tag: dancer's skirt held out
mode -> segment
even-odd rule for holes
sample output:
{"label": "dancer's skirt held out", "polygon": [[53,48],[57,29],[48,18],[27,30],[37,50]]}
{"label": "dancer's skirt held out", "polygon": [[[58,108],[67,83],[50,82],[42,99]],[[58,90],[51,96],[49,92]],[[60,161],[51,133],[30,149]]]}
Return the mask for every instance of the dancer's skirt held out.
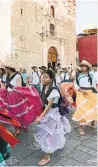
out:
{"label": "dancer's skirt held out", "polygon": [[37,126],[35,130],[35,138],[36,140],[39,144],[43,152],[44,151],[46,153],[52,153],[59,149],[62,149],[64,147],[66,140],[65,135],[66,133],[70,133],[71,129],[71,126],[68,120],[65,116],[62,117],[59,112],[59,108],[58,107],[56,108],[51,108],[50,110],[45,116],[42,120],[40,124],[38,125]]}
{"label": "dancer's skirt held out", "polygon": [[10,157],[10,145],[7,143],[0,137],[0,145],[1,143],[3,150],[2,148],[2,152],[0,149],[0,166],[2,167],[6,166],[5,161],[6,160]]}
{"label": "dancer's skirt held out", "polygon": [[23,127],[27,126],[26,127],[30,124],[35,121],[36,117],[40,115],[42,110],[42,106],[39,94],[38,93],[34,87],[30,88],[28,87],[22,88],[24,87],[15,87],[14,86],[13,91],[8,91],[5,89],[0,89],[0,108],[2,108],[6,109],[10,112],[11,116],[19,121],[22,126]]}
{"label": "dancer's skirt held out", "polygon": [[12,134],[11,133],[8,129],[4,127],[4,124],[7,124],[12,126],[19,127],[17,128],[21,127],[20,123],[12,118],[9,114],[9,112],[1,109],[0,112],[0,166],[5,166],[6,164],[5,165],[5,160],[7,160],[10,156],[10,145],[13,147],[20,142],[19,141],[19,140]]}
{"label": "dancer's skirt held out", "polygon": [[71,82],[65,82],[60,84],[61,94],[63,94],[63,97],[64,95],[66,99],[66,91],[68,93],[71,98],[72,96],[73,102],[72,106],[76,107],[76,102],[75,104],[76,100],[76,92],[74,86],[75,85]]}
{"label": "dancer's skirt held out", "polygon": [[82,94],[80,91],[77,91],[77,95],[76,102],[77,109],[73,116],[72,120],[73,120],[77,122],[79,122],[80,125],[87,125],[93,121],[96,120],[98,120],[98,113],[97,115],[98,109],[97,98],[98,94],[92,92],[94,91],[91,90],[85,90],[87,93],[87,95]]}

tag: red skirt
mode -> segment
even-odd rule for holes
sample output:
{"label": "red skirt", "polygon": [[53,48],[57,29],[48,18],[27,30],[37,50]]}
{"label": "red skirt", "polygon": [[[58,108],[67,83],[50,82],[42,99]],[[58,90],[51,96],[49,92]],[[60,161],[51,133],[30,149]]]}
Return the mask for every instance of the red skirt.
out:
{"label": "red skirt", "polygon": [[30,124],[35,121],[36,117],[40,115],[42,111],[42,105],[40,97],[38,93],[34,87],[30,88],[28,87],[22,88],[24,87],[15,87],[14,86],[13,91],[8,91],[5,89],[0,89],[0,108],[5,109],[7,109],[10,113],[13,118],[18,120],[22,126],[22,127],[26,127]]}

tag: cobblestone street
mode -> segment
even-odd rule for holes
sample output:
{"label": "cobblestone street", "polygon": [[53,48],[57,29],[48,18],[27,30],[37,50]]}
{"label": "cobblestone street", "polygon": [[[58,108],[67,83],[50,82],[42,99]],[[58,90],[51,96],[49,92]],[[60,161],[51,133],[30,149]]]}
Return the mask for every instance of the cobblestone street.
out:
{"label": "cobblestone street", "polygon": [[[78,132],[78,125],[72,122],[71,119],[72,116],[70,114],[69,119],[70,120],[72,127],[72,132],[66,136],[67,140],[66,144],[63,150],[60,150],[51,155],[51,163],[47,165],[52,166],[97,166],[97,132],[96,128],[94,128],[86,127],[85,132],[86,130],[86,136],[83,136],[81,137]],[[21,136],[19,136],[21,143],[14,148],[13,148],[11,152],[11,156],[9,160],[7,160],[7,165],[10,166],[37,166],[38,161],[42,158],[43,154],[39,147],[37,143],[35,143],[34,136],[34,129],[35,125],[33,125],[29,127],[29,131],[25,133],[22,133]]]}
{"label": "cobblestone street", "polygon": [[[98,127],[98,70],[97,47],[98,33],[97,10],[98,0],[0,0],[0,83],[0,167],[8,166],[31,167],[45,164],[56,167],[61,166],[67,167],[71,166],[82,167],[80,166],[94,167],[98,167],[97,137]],[[66,118],[61,116],[65,116],[66,113]]]}

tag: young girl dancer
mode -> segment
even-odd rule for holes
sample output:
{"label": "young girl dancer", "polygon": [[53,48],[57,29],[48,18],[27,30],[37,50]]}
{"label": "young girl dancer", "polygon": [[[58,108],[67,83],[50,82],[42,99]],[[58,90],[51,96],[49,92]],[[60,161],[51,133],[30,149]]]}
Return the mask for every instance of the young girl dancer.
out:
{"label": "young girl dancer", "polygon": [[42,114],[38,117],[37,116],[36,122],[41,124],[38,124],[35,130],[35,137],[36,141],[40,144],[41,149],[45,152],[45,156],[43,158],[38,164],[40,166],[45,165],[50,162],[50,153],[52,153],[59,149],[61,149],[64,147],[65,143],[66,140],[64,135],[68,132],[69,134],[71,130],[70,122],[69,124],[69,122],[64,115],[63,118],[60,114],[58,102],[59,102],[60,94],[58,90],[55,86],[53,80],[54,82],[54,75],[53,71],[49,70],[43,74],[43,81],[44,87],[42,92],[43,110]]}

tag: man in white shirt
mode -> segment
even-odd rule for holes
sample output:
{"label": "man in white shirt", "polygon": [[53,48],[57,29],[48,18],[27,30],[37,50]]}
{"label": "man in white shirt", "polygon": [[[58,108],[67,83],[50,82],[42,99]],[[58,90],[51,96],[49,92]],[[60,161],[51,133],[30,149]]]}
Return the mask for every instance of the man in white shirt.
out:
{"label": "man in white shirt", "polygon": [[66,74],[66,80],[70,80],[71,73],[69,69]]}
{"label": "man in white shirt", "polygon": [[43,75],[47,68],[45,66],[41,66],[40,68],[39,66],[40,72],[40,83],[41,93],[42,91],[43,85],[42,81],[43,79]]}
{"label": "man in white shirt", "polygon": [[61,64],[59,63],[58,62],[57,67],[56,69],[59,74],[61,71]]}
{"label": "man in white shirt", "polygon": [[33,70],[32,75],[32,85],[34,85],[34,86],[40,94],[40,77],[38,73],[38,70],[36,66],[33,66],[32,69]]}
{"label": "man in white shirt", "polygon": [[65,81],[66,77],[67,70],[64,66],[62,69],[61,77],[61,81]]}

